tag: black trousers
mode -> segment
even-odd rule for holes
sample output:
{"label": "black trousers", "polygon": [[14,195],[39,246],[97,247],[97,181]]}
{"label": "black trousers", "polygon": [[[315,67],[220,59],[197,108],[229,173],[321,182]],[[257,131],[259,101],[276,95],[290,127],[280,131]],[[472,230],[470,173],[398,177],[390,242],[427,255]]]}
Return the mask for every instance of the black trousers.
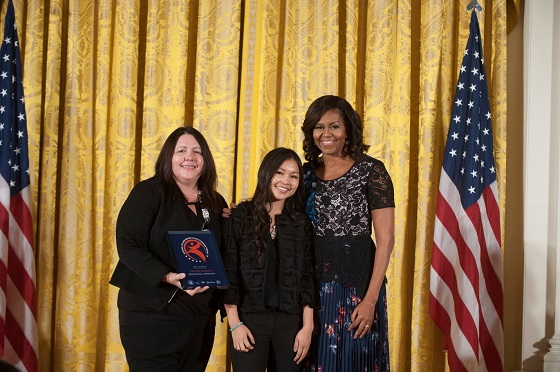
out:
{"label": "black trousers", "polygon": [[240,314],[240,318],[252,333],[255,340],[254,349],[248,352],[241,352],[234,349],[231,337],[229,337],[229,344],[231,352],[231,359],[234,372],[258,372],[262,371],[273,372],[296,372],[301,370],[301,366],[294,362],[295,353],[293,349],[296,334],[300,330],[302,322],[301,315],[286,314],[284,313],[271,311],[271,312],[256,314]]}
{"label": "black trousers", "polygon": [[213,345],[215,330],[215,317],[207,318],[189,318],[149,313],[121,311],[119,313],[120,335],[129,367],[131,372],[146,371],[167,371],[203,372],[207,365]]}

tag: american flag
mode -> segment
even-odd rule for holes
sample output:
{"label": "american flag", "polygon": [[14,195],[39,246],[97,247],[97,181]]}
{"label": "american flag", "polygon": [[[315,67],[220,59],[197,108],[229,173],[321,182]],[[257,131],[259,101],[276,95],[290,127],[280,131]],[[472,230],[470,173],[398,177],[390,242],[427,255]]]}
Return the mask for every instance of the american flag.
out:
{"label": "american flag", "polygon": [[28,151],[28,142],[22,78],[22,70],[13,3],[9,0],[7,8],[3,40],[0,49],[0,221],[1,228],[0,241],[0,359],[8,362],[23,371],[37,371],[37,341],[35,267],[32,218],[30,210],[30,185]]}
{"label": "american flag", "polygon": [[447,351],[450,371],[502,371],[504,358],[503,345],[503,299],[501,235],[496,173],[493,150],[490,106],[482,50],[482,42],[476,12],[472,11],[469,36],[458,79],[440,180],[435,223],[430,282],[430,315],[444,334],[444,346]]}

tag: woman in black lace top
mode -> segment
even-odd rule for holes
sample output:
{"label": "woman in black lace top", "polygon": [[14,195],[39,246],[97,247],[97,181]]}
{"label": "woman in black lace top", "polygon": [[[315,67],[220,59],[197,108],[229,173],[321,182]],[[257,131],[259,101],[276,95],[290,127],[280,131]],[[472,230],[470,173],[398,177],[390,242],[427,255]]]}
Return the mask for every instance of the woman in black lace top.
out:
{"label": "woman in black lace top", "polygon": [[[385,371],[389,371],[389,351],[385,276],[394,242],[394,191],[390,176],[382,162],[365,154],[369,146],[363,143],[363,127],[360,117],[347,101],[337,96],[323,96],[314,101],[308,109],[302,127],[305,137],[303,146],[307,162],[304,166],[304,179],[307,197],[306,211],[314,226],[316,273],[320,294],[321,305],[319,310],[317,355],[313,359],[312,370],[326,372]],[[376,245],[372,239],[372,231],[375,237]]]}

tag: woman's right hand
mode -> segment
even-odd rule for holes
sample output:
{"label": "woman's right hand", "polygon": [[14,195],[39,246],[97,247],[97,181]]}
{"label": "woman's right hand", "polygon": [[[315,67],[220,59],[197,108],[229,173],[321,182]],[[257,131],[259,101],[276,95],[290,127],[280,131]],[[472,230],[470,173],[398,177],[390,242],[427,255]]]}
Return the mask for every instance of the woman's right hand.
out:
{"label": "woman's right hand", "polygon": [[233,344],[234,349],[241,352],[248,352],[254,348],[252,345],[255,343],[254,337],[248,327],[244,325],[240,325],[240,326],[233,330],[231,333]]}
{"label": "woman's right hand", "polygon": [[197,287],[190,289],[185,289],[184,291],[191,296],[194,296],[195,294],[204,292],[208,290],[210,286],[206,286],[202,287],[198,286]]}
{"label": "woman's right hand", "polygon": [[195,294],[204,292],[210,288],[208,286],[191,288],[192,289],[183,289],[182,285],[180,280],[185,278],[187,274],[181,273],[168,272],[161,281],[168,283],[177,287],[183,290],[191,296],[194,296]]}

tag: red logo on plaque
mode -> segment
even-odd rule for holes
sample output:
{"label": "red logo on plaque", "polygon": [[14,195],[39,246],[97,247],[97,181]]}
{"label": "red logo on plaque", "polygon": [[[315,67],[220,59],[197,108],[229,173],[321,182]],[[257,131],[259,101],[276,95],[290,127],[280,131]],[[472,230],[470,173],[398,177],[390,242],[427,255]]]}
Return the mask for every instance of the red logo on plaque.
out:
{"label": "red logo on plaque", "polygon": [[208,255],[208,250],[204,243],[200,240],[193,237],[189,237],[182,242],[182,250],[185,256],[190,260],[194,262],[205,262]]}

